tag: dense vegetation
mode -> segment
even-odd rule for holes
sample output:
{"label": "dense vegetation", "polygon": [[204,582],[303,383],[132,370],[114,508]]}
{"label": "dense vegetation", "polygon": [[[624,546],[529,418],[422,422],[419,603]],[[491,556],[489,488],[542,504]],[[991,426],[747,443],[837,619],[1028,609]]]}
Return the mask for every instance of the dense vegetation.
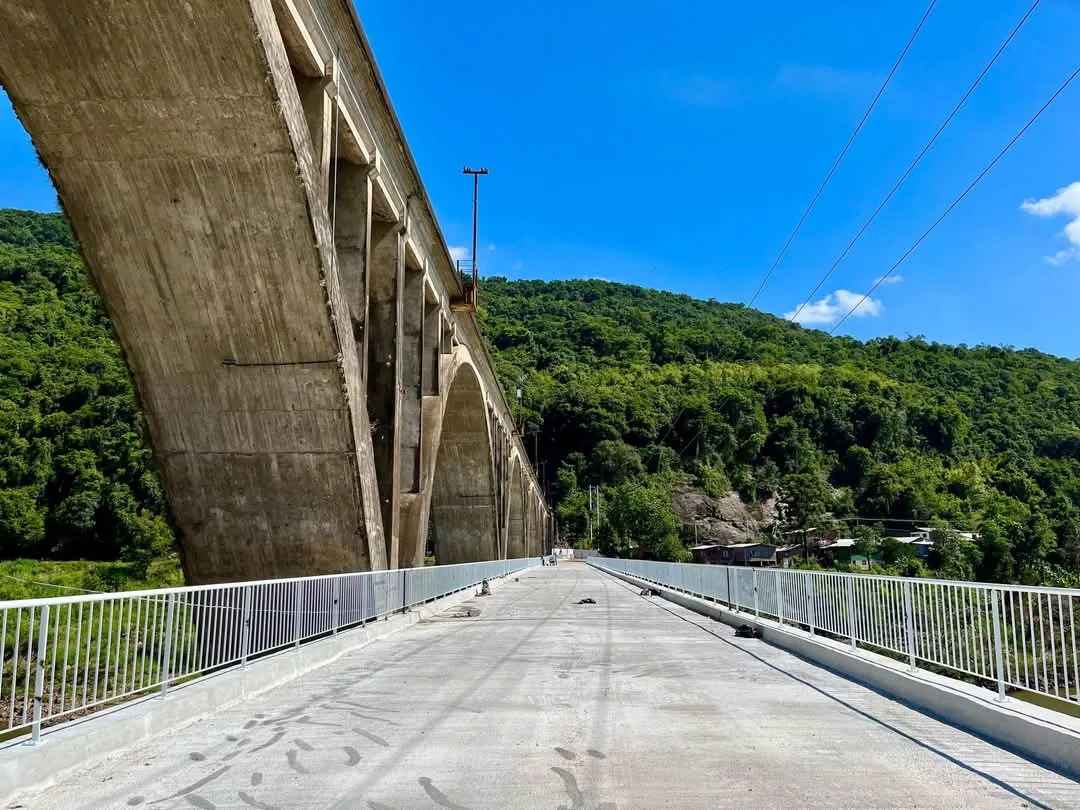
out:
{"label": "dense vegetation", "polygon": [[[608,552],[680,558],[693,531],[672,510],[672,492],[692,486],[716,498],[734,489],[747,501],[779,500],[779,525],[794,528],[855,516],[926,521],[981,532],[974,546],[941,534],[946,557],[931,561],[949,575],[990,579],[1075,583],[1080,562],[1080,364],[1026,349],[942,346],[917,339],[884,338],[865,343],[807,330],[747,308],[599,281],[511,282],[492,277],[481,286],[481,319],[509,394],[521,383],[527,448],[536,448],[565,536],[580,541],[586,534],[587,488],[598,484],[604,502],[596,536]],[[119,560],[121,566],[103,567],[113,579],[176,578],[176,564],[162,491],[147,447],[132,385],[103,309],[82,268],[72,237],[62,216],[0,210],[0,558]],[[919,574],[919,567],[867,530],[860,530],[861,548],[878,547],[896,569]]]}
{"label": "dense vegetation", "polygon": [[[670,515],[670,490],[687,480],[716,496],[732,488],[751,501],[779,494],[781,523],[793,528],[851,516],[916,520],[982,533],[977,544],[940,543],[950,558],[931,561],[951,574],[994,580],[1073,581],[1080,557],[1080,363],[1029,350],[941,345],[920,339],[879,338],[865,343],[802,328],[747,308],[595,280],[544,283],[491,278],[482,287],[483,327],[509,391],[522,384],[524,432],[532,434],[565,530],[578,538],[584,531],[587,486],[600,484],[608,510],[599,532],[607,550],[623,554],[638,544],[657,557],[680,557],[679,528]],[[920,567],[898,559],[905,571]]]}
{"label": "dense vegetation", "polygon": [[85,274],[72,236],[62,215],[0,210],[0,559],[31,558],[122,560],[130,564],[132,577],[145,578],[154,563],[175,570],[171,532],[165,520],[163,495],[142,430],[130,377],[98,297]]}

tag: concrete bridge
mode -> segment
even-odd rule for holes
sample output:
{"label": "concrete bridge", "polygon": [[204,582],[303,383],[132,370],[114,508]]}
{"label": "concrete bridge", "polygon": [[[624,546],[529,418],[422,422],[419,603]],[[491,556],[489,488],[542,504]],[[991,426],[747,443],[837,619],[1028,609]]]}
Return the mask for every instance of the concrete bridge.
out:
{"label": "concrete bridge", "polygon": [[131,368],[179,537],[189,582],[202,583],[422,565],[430,525],[439,564],[538,555],[547,542],[551,521],[475,321],[473,292],[456,271],[351,0],[85,0],[10,0],[0,5],[0,78],[53,180]]}

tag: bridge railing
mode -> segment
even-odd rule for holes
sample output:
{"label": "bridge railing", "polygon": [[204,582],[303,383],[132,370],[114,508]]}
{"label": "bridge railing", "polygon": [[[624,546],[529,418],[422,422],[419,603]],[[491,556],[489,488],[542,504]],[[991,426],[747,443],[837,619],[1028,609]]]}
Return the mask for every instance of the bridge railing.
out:
{"label": "bridge railing", "polygon": [[602,570],[615,571],[817,634],[847,642],[853,649],[864,648],[905,661],[913,669],[920,667],[997,690],[999,700],[1013,690],[1033,692],[1073,703],[1080,703],[1080,658],[1077,646],[1076,618],[1080,618],[1080,590],[1003,585],[770,568],[705,565],[599,558],[588,561]]}
{"label": "bridge railing", "polygon": [[246,667],[249,661],[345,631],[537,564],[537,557],[455,565],[176,588],[0,602],[0,742],[28,735],[36,743],[42,726],[70,720],[128,701],[157,693],[164,697],[172,687],[230,667]]}

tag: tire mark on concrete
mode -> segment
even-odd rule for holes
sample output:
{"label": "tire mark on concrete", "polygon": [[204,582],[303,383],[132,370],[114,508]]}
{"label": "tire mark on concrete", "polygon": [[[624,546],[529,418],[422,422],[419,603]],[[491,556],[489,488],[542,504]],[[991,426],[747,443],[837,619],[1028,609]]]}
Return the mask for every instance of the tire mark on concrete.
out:
{"label": "tire mark on concrete", "polygon": [[259,810],[277,810],[276,806],[264,803],[259,801],[244,791],[239,791],[238,796],[244,803]]}
{"label": "tire mark on concrete", "polygon": [[260,771],[256,771],[251,774],[251,786],[257,786],[262,783],[263,775]]}
{"label": "tire mark on concrete", "polygon": [[354,728],[353,731],[357,734],[362,736],[383,747],[389,747],[388,741],[377,735],[362,729]]}
{"label": "tire mark on concrete", "polygon": [[202,779],[197,781],[162,799],[156,800],[151,804],[157,804],[177,798],[184,797],[223,775],[231,769],[231,766],[223,766]]}
{"label": "tire mark on concrete", "polygon": [[184,799],[190,804],[202,810],[216,810],[217,806],[203,797],[196,794],[189,794],[184,796]]}
{"label": "tire mark on concrete", "polygon": [[[584,796],[579,787],[573,774],[564,768],[556,767],[550,769],[561,778],[571,803],[569,810],[584,810],[585,805],[584,800]],[[566,810],[565,806],[560,806],[560,810]]]}
{"label": "tire mark on concrete", "polygon": [[587,752],[588,755],[594,758],[601,759],[606,759],[606,755],[603,753],[594,749],[588,749]]}
{"label": "tire mark on concrete", "polygon": [[309,774],[311,772],[299,763],[298,758],[298,751],[295,749],[290,749],[286,755],[289,766],[296,772],[303,775]]}
{"label": "tire mark on concrete", "polygon": [[555,747],[554,749],[562,758],[566,760],[571,761],[576,759],[576,754],[570,750],[560,747]]}
{"label": "tire mark on concrete", "polygon": [[424,777],[419,777],[418,782],[424,790],[427,795],[437,804],[450,810],[469,810],[469,808],[454,802],[434,786],[430,778]]}
{"label": "tire mark on concrete", "polygon": [[367,803],[369,810],[395,810],[391,807],[390,806],[374,800],[368,799]]}
{"label": "tire mark on concrete", "polygon": [[285,736],[285,732],[282,731],[277,733],[265,743],[252,749],[251,753],[255,753],[263,750],[277,743]]}
{"label": "tire mark on concrete", "polygon": [[355,748],[346,745],[343,749],[347,757],[346,766],[353,767],[361,761],[361,757]]}
{"label": "tire mark on concrete", "polygon": [[298,748],[305,751],[309,752],[314,750],[313,746],[305,741],[298,738],[293,741]]}

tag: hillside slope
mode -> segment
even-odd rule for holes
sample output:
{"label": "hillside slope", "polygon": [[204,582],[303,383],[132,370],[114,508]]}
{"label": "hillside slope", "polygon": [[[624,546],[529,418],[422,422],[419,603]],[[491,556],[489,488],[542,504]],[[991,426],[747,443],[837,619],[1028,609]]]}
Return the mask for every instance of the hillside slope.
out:
{"label": "hillside slope", "polygon": [[[612,508],[631,509],[632,491],[677,491],[687,480],[716,498],[733,488],[748,501],[763,501],[780,492],[782,522],[793,527],[820,519],[822,514],[946,522],[955,528],[981,530],[984,539],[964,563],[983,578],[1004,580],[1048,577],[1047,565],[1076,570],[1080,558],[1080,363],[1029,350],[941,345],[920,339],[881,338],[865,343],[804,328],[747,308],[596,280],[541,282],[488,278],[480,288],[483,327],[508,390],[523,380],[523,417],[530,450],[535,443],[565,527],[575,536],[584,532],[584,503],[589,485],[599,485]],[[638,541],[612,533],[614,546]]]}
{"label": "hillside slope", "polygon": [[[489,277],[481,287],[481,319],[508,393],[522,380],[525,446],[536,449],[566,535],[578,540],[586,534],[587,487],[599,486],[603,508],[597,534],[607,550],[621,554],[640,544],[655,556],[678,557],[696,533],[733,539],[752,536],[775,523],[796,527],[826,516],[934,520],[981,531],[983,540],[950,574],[1004,580],[1072,581],[1080,567],[1080,364],[1029,350],[953,347],[891,337],[864,343],[804,329],[747,308],[599,281],[513,282]],[[101,305],[81,265],[72,236],[60,215],[0,210],[0,558],[128,560],[140,578],[152,562],[169,556],[172,542],[162,493],[145,440],[131,381]]]}

